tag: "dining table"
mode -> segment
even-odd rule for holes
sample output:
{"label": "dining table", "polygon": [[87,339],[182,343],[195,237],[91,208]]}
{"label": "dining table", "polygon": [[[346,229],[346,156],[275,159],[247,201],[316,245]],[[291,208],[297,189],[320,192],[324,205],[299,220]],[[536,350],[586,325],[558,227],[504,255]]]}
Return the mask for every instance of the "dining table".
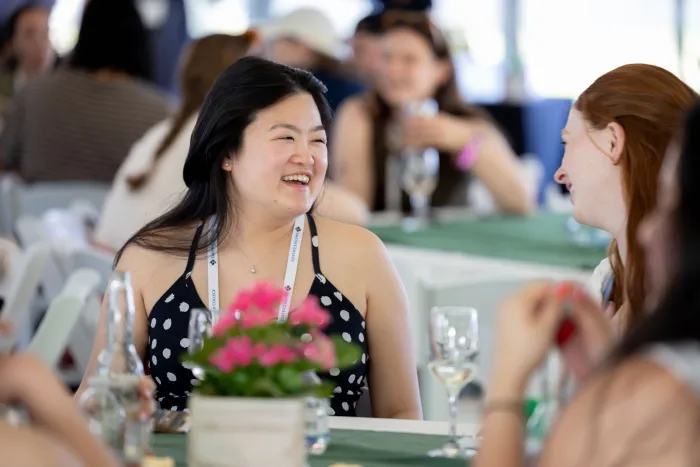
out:
{"label": "dining table", "polygon": [[[420,466],[427,467],[464,467],[469,465],[468,460],[455,459],[432,458],[427,455],[428,451],[440,447],[447,439],[448,423],[443,421],[406,420],[354,417],[330,417],[329,422],[331,430],[330,443],[325,453],[321,455],[308,455],[307,462],[309,467],[331,467],[335,465],[347,465],[367,467]],[[173,458],[176,467],[187,467],[187,434],[154,434],[150,445],[157,456]],[[467,445],[475,441],[480,425],[479,419],[471,421],[458,423],[457,432],[467,440]]]}

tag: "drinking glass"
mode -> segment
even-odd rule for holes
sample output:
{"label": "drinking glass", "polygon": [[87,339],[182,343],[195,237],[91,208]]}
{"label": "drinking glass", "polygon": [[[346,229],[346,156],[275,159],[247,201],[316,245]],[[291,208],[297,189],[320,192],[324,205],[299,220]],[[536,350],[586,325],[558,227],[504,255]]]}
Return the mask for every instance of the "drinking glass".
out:
{"label": "drinking glass", "polygon": [[[191,309],[188,327],[188,343],[187,350],[189,355],[193,355],[203,348],[205,339],[212,337],[212,328],[218,320],[219,316],[219,310],[209,310],[205,308]],[[159,408],[156,410],[155,419],[156,431],[159,433],[185,433],[189,431],[189,418],[187,413],[176,412]],[[204,376],[204,372],[202,368],[191,362],[186,362],[182,365],[191,370],[196,379],[201,380]]]}
{"label": "drinking glass", "polygon": [[401,187],[408,194],[411,206],[412,218],[407,219],[405,224],[408,230],[419,230],[425,228],[429,225],[429,219],[431,199],[437,184],[439,168],[439,154],[434,148],[425,149],[408,149],[403,152],[400,159]]}
{"label": "drinking glass", "polygon": [[[204,341],[212,336],[212,328],[217,323],[219,316],[219,310],[211,310],[204,308],[196,308],[191,311],[188,330],[188,337],[189,343],[188,348],[188,352],[191,356],[203,348]],[[194,364],[188,363],[188,367],[192,370],[195,377],[202,380],[203,374],[203,370]]]}
{"label": "drinking glass", "polygon": [[430,451],[428,455],[432,457],[461,458],[468,458],[476,452],[463,446],[457,434],[457,423],[458,399],[462,389],[474,378],[476,366],[474,361],[478,353],[479,345],[478,318],[477,310],[470,307],[434,307],[430,313],[430,324],[429,328],[431,353],[428,367],[436,378],[444,385],[448,393],[449,409],[449,439],[441,448]]}
{"label": "drinking glass", "polygon": [[[413,217],[408,219],[404,223],[404,228],[409,231],[422,229],[428,226],[432,193],[436,190],[439,172],[439,154],[435,148],[403,148],[399,162],[400,170],[400,186],[409,197]],[[432,116],[438,113],[439,109],[436,100],[428,99],[424,101],[407,104],[402,109],[403,118],[409,118],[415,116]]]}

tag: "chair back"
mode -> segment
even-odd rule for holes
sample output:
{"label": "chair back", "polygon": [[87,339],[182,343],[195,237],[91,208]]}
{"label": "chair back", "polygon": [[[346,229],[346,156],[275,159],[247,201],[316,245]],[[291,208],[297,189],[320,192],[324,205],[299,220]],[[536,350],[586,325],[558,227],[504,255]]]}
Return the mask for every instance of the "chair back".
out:
{"label": "chair back", "polygon": [[48,366],[54,367],[58,362],[73,330],[90,296],[94,291],[100,280],[100,276],[96,271],[85,268],[72,273],[60,294],[52,300],[51,304],[33,338],[27,350],[36,355]]}

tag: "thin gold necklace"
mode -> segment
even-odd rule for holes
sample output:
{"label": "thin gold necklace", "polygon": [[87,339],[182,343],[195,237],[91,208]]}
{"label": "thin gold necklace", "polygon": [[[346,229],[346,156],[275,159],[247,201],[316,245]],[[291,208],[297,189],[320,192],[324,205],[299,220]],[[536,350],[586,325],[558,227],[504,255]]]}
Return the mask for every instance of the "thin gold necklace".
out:
{"label": "thin gold necklace", "polygon": [[[257,270],[254,264],[249,258],[243,249],[237,241],[236,245],[241,253],[249,264],[250,264],[250,268],[249,270],[250,274],[254,274],[258,271]],[[267,258],[271,252],[270,253],[269,251],[267,255],[263,257],[263,260]],[[257,262],[259,265],[262,260]]]}

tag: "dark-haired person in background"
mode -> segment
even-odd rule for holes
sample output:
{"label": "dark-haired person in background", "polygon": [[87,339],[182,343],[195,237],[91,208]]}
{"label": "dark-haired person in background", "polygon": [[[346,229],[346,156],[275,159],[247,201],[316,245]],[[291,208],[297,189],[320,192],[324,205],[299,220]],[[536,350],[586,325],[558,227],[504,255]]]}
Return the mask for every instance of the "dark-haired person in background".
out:
{"label": "dark-haired person in background", "polygon": [[[403,147],[435,147],[440,153],[439,179],[432,200],[433,205],[466,204],[465,183],[470,175],[482,181],[502,210],[514,213],[525,213],[533,208],[533,200],[529,199],[516,157],[506,140],[484,111],[463,101],[457,88],[454,66],[446,39],[425,12],[387,10],[381,13],[382,33],[380,44],[381,53],[374,91],[370,94],[349,99],[339,109],[332,137],[334,179],[342,186],[358,195],[375,211],[398,208],[387,201],[395,200],[407,210],[409,201],[405,195],[402,201],[398,180],[387,180],[386,169],[388,158],[400,152]],[[430,97],[438,103],[439,113],[431,117],[401,118],[402,106],[424,101]],[[464,158],[469,163],[459,163]]]}
{"label": "dark-haired person in background", "polygon": [[[327,176],[327,131],[331,118],[323,84],[310,73],[254,57],[244,57],[220,74],[204,101],[196,121],[182,175],[188,191],[176,206],[138,231],[117,254],[116,270],[131,272],[137,309],[134,338],[135,347],[157,385],[157,399],[164,410],[184,410],[188,395],[199,382],[178,357],[188,350],[188,322],[192,309],[225,307],[241,290],[263,280],[280,286],[296,270],[295,280],[286,283],[292,308],[308,296],[314,296],[333,317],[325,332],[339,336],[362,349],[362,357],[351,369],[332,369],[320,376],[336,386],[331,402],[332,414],[356,416],[356,404],[368,383],[373,411],[377,417],[416,419],[422,418],[413,353],[411,348],[406,293],[381,241],[368,230],[316,216],[313,211]],[[103,314],[87,373],[94,371],[97,357],[105,345]],[[217,259],[218,281],[208,281],[208,253]],[[287,256],[291,250],[298,252],[294,259]]]}
{"label": "dark-haired person in background", "polygon": [[0,154],[6,169],[16,171],[28,181],[84,180],[110,182],[131,146],[148,128],[168,115],[171,106],[168,98],[146,82],[151,76],[151,62],[147,34],[133,0],[90,0],[84,12],[77,44],[70,57],[67,69],[32,80],[16,98],[0,139]]}
{"label": "dark-haired person in background", "polygon": [[52,68],[57,61],[49,40],[49,18],[50,12],[44,5],[31,3],[16,10],[7,21],[2,32],[2,47],[5,52],[3,62],[0,66],[0,98],[11,99],[13,95],[19,92],[29,78],[44,73]]}
{"label": "dark-haired person in background", "polygon": [[352,57],[350,63],[361,78],[368,84],[373,84],[380,57],[381,15],[376,13],[362,18],[357,24],[353,36],[351,37],[350,44],[352,48]]}
{"label": "dark-haired person in background", "polygon": [[361,81],[351,73],[342,61],[345,57],[343,51],[346,47],[329,19],[321,11],[311,8],[301,8],[261,26],[257,29],[266,45],[265,53],[268,58],[276,62],[310,71],[313,75],[324,83],[328,90],[326,96],[333,112],[347,98],[363,91],[364,87]]}

